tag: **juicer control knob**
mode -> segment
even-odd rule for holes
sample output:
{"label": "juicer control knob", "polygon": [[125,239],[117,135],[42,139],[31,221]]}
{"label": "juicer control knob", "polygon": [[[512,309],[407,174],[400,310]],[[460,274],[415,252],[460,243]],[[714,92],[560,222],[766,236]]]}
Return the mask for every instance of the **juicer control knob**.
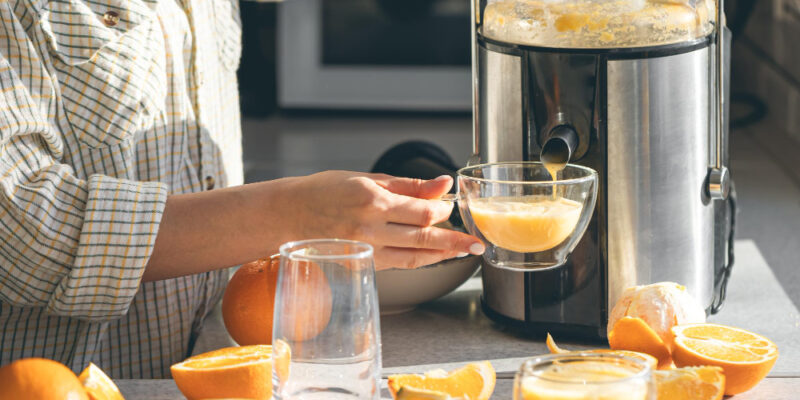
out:
{"label": "juicer control knob", "polygon": [[723,200],[727,199],[730,191],[730,175],[728,169],[722,165],[720,168],[711,168],[708,179],[708,192],[711,199],[718,200]]}

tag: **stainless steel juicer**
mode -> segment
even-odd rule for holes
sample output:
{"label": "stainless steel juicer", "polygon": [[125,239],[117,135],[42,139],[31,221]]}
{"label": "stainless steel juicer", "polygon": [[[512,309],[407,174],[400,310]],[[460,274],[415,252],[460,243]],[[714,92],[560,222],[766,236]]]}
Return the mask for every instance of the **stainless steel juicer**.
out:
{"label": "stainless steel juicer", "polygon": [[729,55],[729,36],[716,2],[708,0],[685,1],[641,0],[472,0],[474,154],[472,162],[535,161],[544,156],[560,156],[598,171],[600,179],[596,210],[586,233],[563,267],[545,270],[510,270],[483,264],[483,310],[494,320],[535,332],[560,332],[587,337],[605,337],[608,313],[626,287],[669,280],[682,284],[711,313],[720,307],[732,260],[733,197],[729,195],[727,114]]}

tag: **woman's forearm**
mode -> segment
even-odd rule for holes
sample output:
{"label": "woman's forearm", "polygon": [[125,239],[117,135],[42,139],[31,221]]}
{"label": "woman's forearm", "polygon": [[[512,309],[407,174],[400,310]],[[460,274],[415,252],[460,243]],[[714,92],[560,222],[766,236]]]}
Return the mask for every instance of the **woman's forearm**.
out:
{"label": "woman's forearm", "polygon": [[172,195],[168,198],[153,251],[143,275],[143,282],[152,281],[205,272],[251,261],[275,253],[280,244],[291,239],[292,234],[287,231],[287,219],[291,213],[290,205],[284,198],[294,178],[283,179],[197,193]]}

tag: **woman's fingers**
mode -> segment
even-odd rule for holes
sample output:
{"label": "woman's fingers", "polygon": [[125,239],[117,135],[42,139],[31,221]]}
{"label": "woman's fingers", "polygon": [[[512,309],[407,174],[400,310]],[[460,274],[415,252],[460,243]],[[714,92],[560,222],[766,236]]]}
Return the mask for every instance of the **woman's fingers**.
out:
{"label": "woman's fingers", "polygon": [[382,218],[389,222],[401,224],[423,226],[429,226],[448,219],[453,209],[453,203],[436,200],[428,200],[393,194],[389,193],[388,206]]}
{"label": "woman's fingers", "polygon": [[435,263],[447,259],[455,257],[460,254],[458,252],[439,250],[417,249],[387,247],[383,247],[376,250],[374,257],[376,268],[379,270],[392,268],[411,269]]}
{"label": "woman's fingers", "polygon": [[387,246],[402,248],[416,248],[434,250],[441,250],[460,253],[482,254],[485,246],[477,238],[458,231],[433,227],[424,227],[389,223],[372,232],[372,240],[376,243],[381,243]]}
{"label": "woman's fingers", "polygon": [[371,177],[378,185],[391,192],[400,195],[423,199],[437,199],[449,191],[453,183],[453,179],[449,176],[443,175],[431,180],[426,180],[407,178],[393,177],[388,175],[374,174]]}

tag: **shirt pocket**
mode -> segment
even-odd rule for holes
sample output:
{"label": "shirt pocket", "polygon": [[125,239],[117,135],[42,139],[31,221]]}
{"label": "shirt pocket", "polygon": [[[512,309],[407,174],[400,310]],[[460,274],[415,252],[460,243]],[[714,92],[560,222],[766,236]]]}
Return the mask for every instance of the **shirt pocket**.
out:
{"label": "shirt pocket", "polygon": [[234,71],[238,68],[240,61],[242,49],[242,31],[240,15],[237,0],[211,0],[214,6],[214,22],[216,33],[217,46],[219,50],[222,65],[229,70]]}
{"label": "shirt pocket", "polygon": [[41,28],[48,40],[64,111],[70,127],[80,143],[90,147],[105,147],[115,145],[141,131],[151,128],[165,103],[166,85],[164,37],[151,8],[141,0],[107,0],[101,1],[51,0],[44,6],[40,19]]}

